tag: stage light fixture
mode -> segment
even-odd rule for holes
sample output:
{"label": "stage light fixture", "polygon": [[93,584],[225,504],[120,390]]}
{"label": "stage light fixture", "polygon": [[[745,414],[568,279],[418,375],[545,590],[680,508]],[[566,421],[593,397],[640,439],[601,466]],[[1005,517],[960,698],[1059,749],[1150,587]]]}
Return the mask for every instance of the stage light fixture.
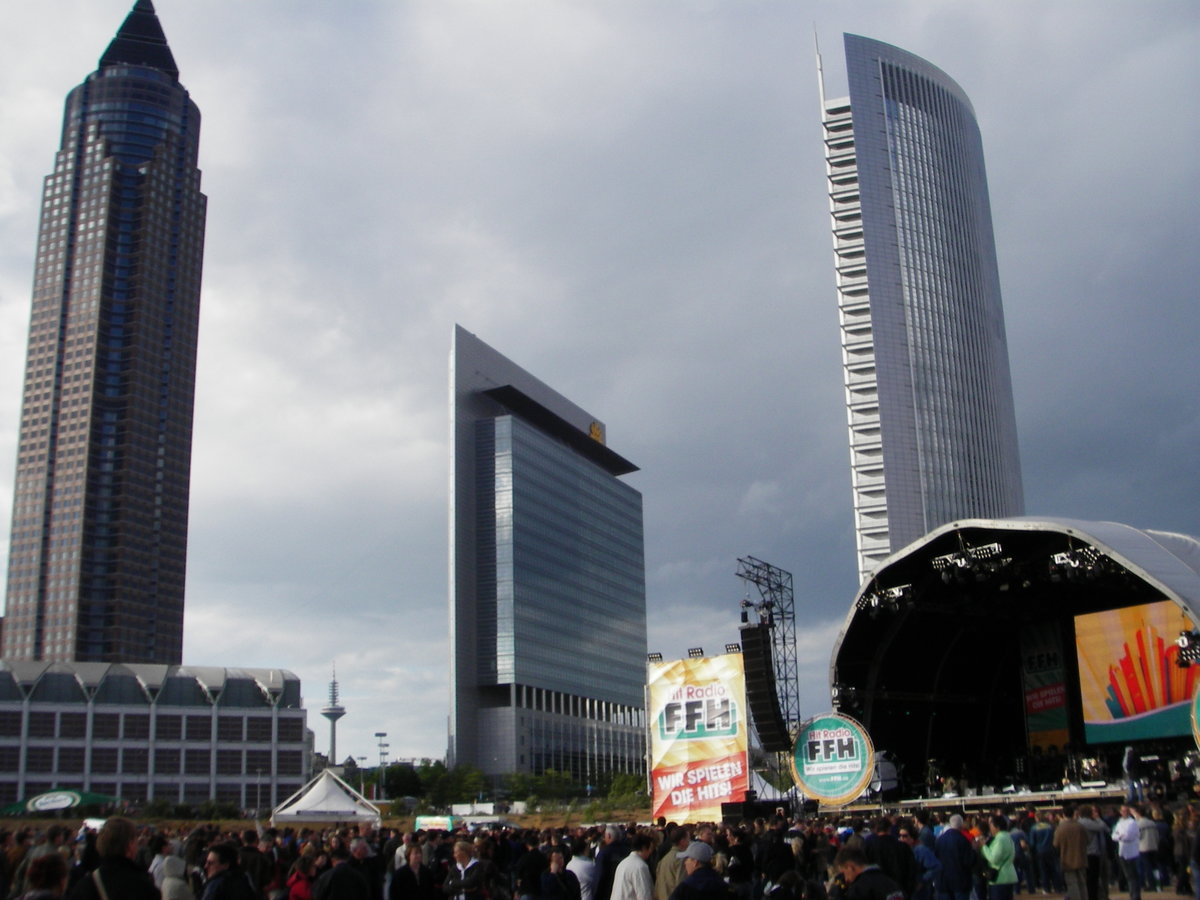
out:
{"label": "stage light fixture", "polygon": [[960,537],[960,549],[956,552],[944,554],[930,560],[931,567],[940,574],[942,582],[947,585],[954,583],[964,585],[972,581],[983,582],[994,576],[1013,562],[1012,558],[1003,556],[1003,548],[997,541],[973,547],[965,544]]}
{"label": "stage light fixture", "polygon": [[724,649],[727,654],[732,654],[741,653],[741,645],[738,643],[726,643]]}
{"label": "stage light fixture", "polygon": [[932,558],[930,563],[933,569],[939,571],[946,570],[953,566],[964,567],[969,563],[964,552],[956,552]]}
{"label": "stage light fixture", "polygon": [[877,592],[873,591],[862,595],[858,600],[856,604],[857,609],[867,611],[871,618],[876,618],[879,613],[880,599]]}
{"label": "stage light fixture", "polygon": [[1177,666],[1186,667],[1200,662],[1200,631],[1192,630],[1190,631],[1181,631],[1176,643],[1179,650],[1177,658]]}
{"label": "stage light fixture", "polygon": [[1002,557],[1003,549],[999,543],[995,542],[974,547],[968,546],[960,541],[960,550],[933,558],[930,562],[933,569],[941,572],[943,581],[948,584],[954,577],[947,572],[970,569],[976,575],[981,573],[988,574],[996,572],[1002,567],[1012,562],[1011,558]]}
{"label": "stage light fixture", "polygon": [[694,659],[698,658],[702,658],[704,654],[703,648],[695,647],[697,648],[688,648],[688,658]]}
{"label": "stage light fixture", "polygon": [[1052,554],[1049,567],[1051,581],[1061,581],[1064,577],[1068,580],[1093,580],[1105,572],[1108,568],[1105,555],[1090,545],[1078,546],[1070,545],[1067,550]]}
{"label": "stage light fixture", "polygon": [[863,595],[858,602],[858,608],[867,610],[873,618],[880,612],[897,612],[911,602],[913,589],[911,584],[906,584],[876,590]]}
{"label": "stage light fixture", "polygon": [[846,708],[856,703],[859,695],[857,689],[853,686],[840,683],[836,683],[830,688],[831,700],[835,707]]}
{"label": "stage light fixture", "polygon": [[647,662],[663,662],[663,654],[659,652],[652,652],[647,654]]}

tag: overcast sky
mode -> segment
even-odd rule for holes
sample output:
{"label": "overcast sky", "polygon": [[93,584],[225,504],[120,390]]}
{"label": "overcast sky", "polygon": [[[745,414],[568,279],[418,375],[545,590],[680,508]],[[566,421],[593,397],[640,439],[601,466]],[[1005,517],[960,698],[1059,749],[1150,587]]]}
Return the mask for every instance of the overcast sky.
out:
{"label": "overcast sky", "polygon": [[[805,715],[826,710],[830,645],[857,590],[836,309],[813,46],[816,27],[830,96],[845,93],[841,32],[852,31],[907,48],[945,70],[971,97],[983,130],[1005,306],[1028,511],[1200,534],[1198,363],[1200,256],[1200,6],[1192,0],[1100,0],[728,2],[271,0],[156,0],[184,84],[203,112],[200,162],[209,206],[197,383],[184,663],[288,668],[300,675],[310,711],[323,705],[334,661],[348,713],[339,726],[339,754],[378,758],[372,733],[386,730],[392,758],[443,755],[447,712],[447,355],[456,322],[607,423],[609,446],[642,468],[628,480],[644,494],[650,649],[672,656],[737,640],[739,556],[754,555],[795,574]],[[133,0],[44,0],[7,9],[0,44],[0,564],[6,569],[16,437],[41,179],[52,170],[65,94],[92,70]],[[309,720],[324,751],[329,728],[313,711]]]}

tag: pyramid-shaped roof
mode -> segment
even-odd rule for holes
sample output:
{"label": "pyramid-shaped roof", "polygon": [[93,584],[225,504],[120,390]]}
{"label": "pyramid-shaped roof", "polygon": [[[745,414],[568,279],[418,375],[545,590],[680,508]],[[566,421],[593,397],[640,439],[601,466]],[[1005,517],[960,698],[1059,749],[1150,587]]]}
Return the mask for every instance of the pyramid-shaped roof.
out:
{"label": "pyramid-shaped roof", "polygon": [[123,64],[143,66],[160,70],[178,80],[179,72],[151,0],[138,0],[99,61],[99,68]]}

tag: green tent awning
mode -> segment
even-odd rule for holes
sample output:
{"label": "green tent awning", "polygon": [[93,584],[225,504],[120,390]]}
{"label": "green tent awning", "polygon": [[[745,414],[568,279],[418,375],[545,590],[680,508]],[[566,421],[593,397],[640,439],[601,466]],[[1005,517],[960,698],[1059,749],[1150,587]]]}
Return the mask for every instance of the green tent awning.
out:
{"label": "green tent awning", "polygon": [[0,815],[9,816],[14,815],[48,813],[81,806],[103,805],[121,803],[120,798],[103,794],[66,789],[61,789],[42,793],[0,809]]}

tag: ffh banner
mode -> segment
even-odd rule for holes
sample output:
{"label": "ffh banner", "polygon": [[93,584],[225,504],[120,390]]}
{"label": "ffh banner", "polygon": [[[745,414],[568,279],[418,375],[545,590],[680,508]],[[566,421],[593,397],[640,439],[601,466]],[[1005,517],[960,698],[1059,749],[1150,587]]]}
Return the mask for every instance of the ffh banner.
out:
{"label": "ffh banner", "polygon": [[648,688],[653,816],[681,823],[721,821],[721,803],[742,802],[749,785],[745,688],[742,654],[726,654],[721,656],[648,663]]}

